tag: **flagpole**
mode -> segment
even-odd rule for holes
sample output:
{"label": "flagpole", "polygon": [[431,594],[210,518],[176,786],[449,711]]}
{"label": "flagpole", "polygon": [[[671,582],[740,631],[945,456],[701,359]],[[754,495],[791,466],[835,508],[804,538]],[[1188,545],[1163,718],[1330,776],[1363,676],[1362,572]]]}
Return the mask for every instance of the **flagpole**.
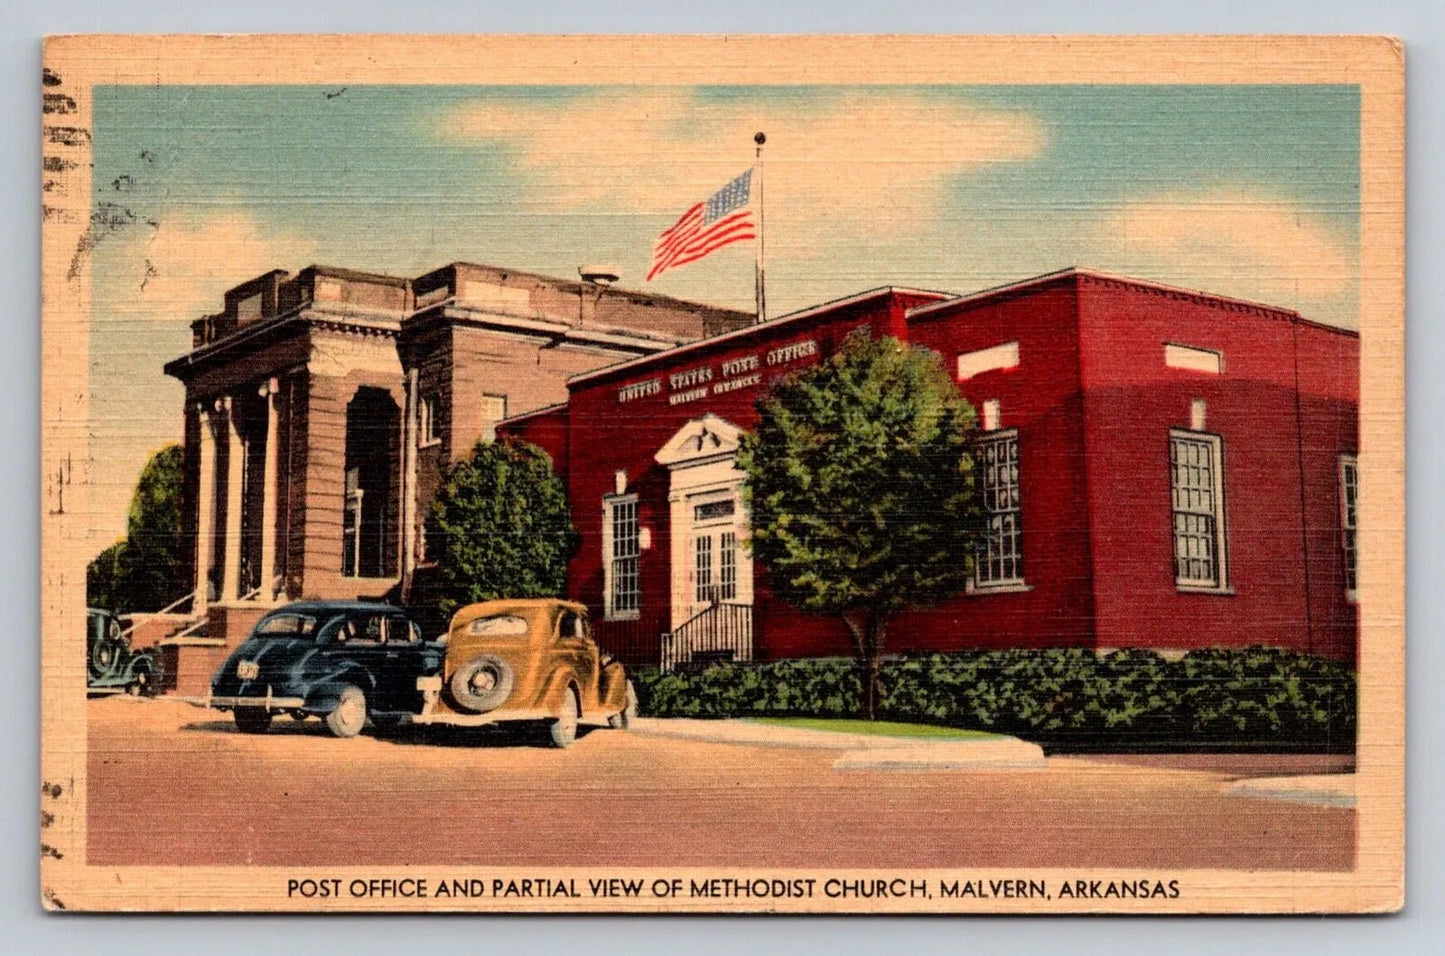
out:
{"label": "flagpole", "polygon": [[765,134],[759,130],[754,137],[756,148],[755,175],[756,179],[758,232],[756,246],[755,284],[756,322],[761,323],[766,321],[764,217],[764,185],[762,151],[766,138]]}

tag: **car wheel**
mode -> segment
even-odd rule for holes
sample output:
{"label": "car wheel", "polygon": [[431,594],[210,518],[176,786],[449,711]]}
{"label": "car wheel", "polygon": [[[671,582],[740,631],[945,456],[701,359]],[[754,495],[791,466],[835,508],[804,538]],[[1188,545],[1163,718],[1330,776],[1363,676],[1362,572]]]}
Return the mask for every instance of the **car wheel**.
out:
{"label": "car wheel", "polygon": [[565,748],[575,741],[580,717],[580,705],[575,691],[569,687],[563,696],[560,713],[549,725],[549,738],[553,748]]}
{"label": "car wheel", "polygon": [[405,715],[401,714],[374,714],[370,717],[375,731],[382,733],[388,733],[398,728],[405,719]]}
{"label": "car wheel", "polygon": [[514,684],[515,676],[510,664],[495,655],[481,655],[470,660],[454,672],[448,685],[452,697],[461,708],[474,712],[482,713],[495,709],[503,704],[510,697]]}
{"label": "car wheel", "polygon": [[367,707],[364,693],[359,687],[349,686],[342,690],[336,706],[325,718],[326,725],[333,735],[340,738],[349,738],[357,736],[364,727],[367,719]]}
{"label": "car wheel", "polygon": [[149,671],[143,668],[139,668],[135,672],[133,681],[126,688],[127,694],[131,696],[139,696],[148,695],[151,675]]}
{"label": "car wheel", "polygon": [[265,733],[270,727],[272,720],[272,713],[262,708],[250,707],[237,707],[233,715],[235,723],[240,732],[250,734],[258,734]]}
{"label": "car wheel", "polygon": [[628,679],[626,687],[626,703],[623,710],[609,718],[609,726],[616,729],[628,729],[637,715],[638,707],[638,700],[635,687],[632,681]]}

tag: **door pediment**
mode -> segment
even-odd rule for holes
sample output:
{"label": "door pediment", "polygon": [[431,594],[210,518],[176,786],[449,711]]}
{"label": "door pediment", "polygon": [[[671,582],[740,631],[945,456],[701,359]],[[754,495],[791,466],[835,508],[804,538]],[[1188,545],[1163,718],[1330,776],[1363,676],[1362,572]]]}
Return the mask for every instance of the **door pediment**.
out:
{"label": "door pediment", "polygon": [[682,426],[663,446],[654,458],[658,463],[672,469],[691,467],[732,458],[738,450],[741,431],[737,426],[715,415],[709,413]]}

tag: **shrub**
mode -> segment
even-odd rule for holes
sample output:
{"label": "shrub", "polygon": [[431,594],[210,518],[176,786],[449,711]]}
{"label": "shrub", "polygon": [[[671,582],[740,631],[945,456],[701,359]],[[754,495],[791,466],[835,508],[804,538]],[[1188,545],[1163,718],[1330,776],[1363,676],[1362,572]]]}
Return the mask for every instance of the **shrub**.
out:
{"label": "shrub", "polygon": [[[1086,649],[1022,649],[913,655],[885,660],[879,713],[882,718],[1006,733],[1042,743],[1053,751],[1145,748],[1352,750],[1355,741],[1356,691],[1354,671],[1344,664],[1295,652],[1258,646],[1241,649],[1208,649],[1169,661],[1148,650],[1124,650],[1101,657]],[[849,717],[856,714],[861,690],[857,669],[849,659],[790,659],[758,664],[720,664],[704,670],[661,673],[653,667],[634,670],[642,711],[652,716],[713,718],[755,716]]]}

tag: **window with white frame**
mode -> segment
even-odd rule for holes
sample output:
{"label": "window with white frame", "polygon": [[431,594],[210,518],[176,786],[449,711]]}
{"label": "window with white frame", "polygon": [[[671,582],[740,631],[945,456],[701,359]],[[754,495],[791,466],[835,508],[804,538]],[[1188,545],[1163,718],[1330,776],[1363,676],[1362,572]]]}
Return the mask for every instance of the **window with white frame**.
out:
{"label": "window with white frame", "polygon": [[418,425],[419,445],[423,447],[439,443],[441,439],[438,415],[439,402],[435,394],[422,396],[419,403],[419,421]]}
{"label": "window with white frame", "polygon": [[737,599],[737,555],[736,532],[723,532],[719,537],[719,574],[718,597],[719,601],[731,601]]}
{"label": "window with white frame", "polygon": [[974,576],[974,587],[981,589],[1023,585],[1021,506],[1019,484],[1019,447],[1017,430],[989,433],[979,443],[978,454],[981,470],[985,525],[984,534],[977,554]]}
{"label": "window with white frame", "polygon": [[492,394],[483,394],[482,399],[482,439],[489,442],[496,440],[496,425],[508,417],[508,399],[506,395]]}
{"label": "window with white frame", "polygon": [[1340,456],[1341,522],[1346,595],[1353,598],[1357,589],[1357,544],[1356,537],[1359,478],[1357,457],[1353,455]]}
{"label": "window with white frame", "polygon": [[713,539],[711,535],[700,535],[695,538],[694,547],[694,566],[695,600],[699,603],[707,603],[713,599]]}
{"label": "window with white frame", "polygon": [[604,569],[605,617],[610,620],[633,619],[640,614],[640,591],[639,568],[641,538],[637,495],[605,499],[604,509]]}
{"label": "window with white frame", "polygon": [[1227,588],[1222,447],[1220,436],[1189,432],[1170,432],[1170,458],[1174,567],[1177,587],[1185,588],[1223,590]]}

